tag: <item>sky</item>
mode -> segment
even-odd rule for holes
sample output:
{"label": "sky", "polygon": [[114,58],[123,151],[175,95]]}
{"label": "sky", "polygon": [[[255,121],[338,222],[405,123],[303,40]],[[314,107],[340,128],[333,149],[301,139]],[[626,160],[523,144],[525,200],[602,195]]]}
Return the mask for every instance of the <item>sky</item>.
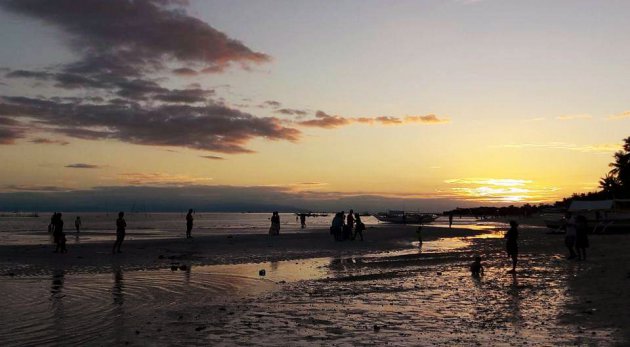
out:
{"label": "sky", "polygon": [[[0,161],[0,210],[43,208],[55,203],[68,203],[67,208],[82,209],[78,196],[92,196],[92,209],[102,209],[106,195],[125,203],[156,200],[159,194],[178,195],[184,203],[217,210],[281,208],[323,209],[336,208],[401,209],[438,210],[466,206],[552,202],[575,193],[594,191],[630,129],[630,108],[626,91],[630,89],[629,1],[513,1],[507,0],[325,1],[65,0],[0,0]],[[162,203],[155,209],[173,209]]]}

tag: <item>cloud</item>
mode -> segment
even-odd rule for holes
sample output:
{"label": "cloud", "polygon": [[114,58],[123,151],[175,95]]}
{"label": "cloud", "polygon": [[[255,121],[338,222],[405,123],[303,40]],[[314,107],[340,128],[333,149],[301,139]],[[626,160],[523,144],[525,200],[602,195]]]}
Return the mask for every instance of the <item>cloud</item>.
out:
{"label": "cloud", "polygon": [[273,111],[276,113],[287,115],[304,116],[308,114],[308,111],[304,110],[287,108],[284,108]]}
{"label": "cloud", "polygon": [[102,168],[98,165],[89,164],[83,163],[76,163],[72,164],[69,164],[65,166],[66,168],[83,169],[95,169]]}
{"label": "cloud", "polygon": [[[248,153],[252,151],[245,147],[246,143],[255,138],[274,140],[298,141],[300,134],[300,130],[282,126],[280,120],[274,117],[260,118],[222,105],[210,104],[200,106],[168,104],[149,106],[125,102],[104,104],[87,104],[67,102],[55,102],[50,100],[20,97],[0,97],[0,115],[28,117],[39,130],[89,140],[113,139],[136,144],[163,146],[175,146],[214,151],[224,153]],[[14,138],[20,134],[9,134],[8,138]]]}
{"label": "cloud", "polygon": [[183,67],[181,68],[173,69],[172,71],[175,75],[182,76],[197,76],[198,74],[199,73],[195,70],[190,68]]}
{"label": "cloud", "polygon": [[[62,134],[72,137],[91,140],[112,139],[135,144],[184,147],[228,153],[249,153],[246,143],[255,138],[274,140],[298,141],[300,130],[282,126],[280,120],[274,117],[259,117],[227,107],[221,101],[211,100],[215,92],[193,85],[184,89],[170,89],[163,85],[166,81],[164,74],[192,76],[200,71],[219,72],[233,65],[248,69],[248,65],[269,62],[270,56],[256,52],[200,20],[188,15],[182,7],[187,1],[169,0],[113,0],[105,2],[98,0],[60,0],[56,1],[34,0],[7,0],[0,2],[0,7],[20,15],[31,17],[61,29],[62,37],[77,55],[76,61],[39,70],[18,69],[6,72],[7,78],[24,78],[51,84],[46,92],[59,95],[75,92],[75,96],[47,98],[43,96],[33,97],[0,96],[0,116],[6,119],[23,119],[24,125],[12,124],[0,125],[0,143],[11,144],[33,131]],[[269,100],[268,105],[274,107],[281,105]]]}
{"label": "cloud", "polygon": [[567,121],[574,120],[582,120],[591,119],[592,117],[591,115],[585,114],[577,114],[575,115],[564,115],[556,117],[557,120]]}
{"label": "cloud", "polygon": [[155,0],[109,0],[105,2],[98,0],[59,0],[55,1],[41,0],[5,0],[0,5],[10,11],[39,19],[60,29],[67,34],[66,39],[73,48],[82,54],[84,58],[72,66],[69,70],[80,72],[121,72],[128,69],[135,70],[144,70],[162,67],[165,60],[186,64],[197,63],[209,71],[221,71],[234,62],[245,67],[251,63],[262,63],[270,61],[270,57],[265,54],[256,52],[200,20],[190,16],[180,7],[183,1]]}
{"label": "cloud", "polygon": [[345,117],[336,115],[334,116],[328,114],[322,111],[317,111],[314,119],[299,121],[297,124],[310,127],[318,127],[330,129],[347,125],[354,123],[367,124],[371,125],[377,123],[383,125],[400,125],[412,123],[433,124],[443,124],[451,122],[447,117],[442,119],[433,114],[430,114],[422,116],[406,116],[401,118],[399,117],[386,116],[370,117]]}
{"label": "cloud", "polygon": [[16,140],[23,138],[25,135],[26,130],[23,123],[8,117],[1,117],[3,114],[2,107],[0,104],[0,145],[5,145],[14,144]]}
{"label": "cloud", "polygon": [[219,156],[209,155],[203,155],[205,156],[200,156],[200,157],[213,160],[224,160],[225,158]]}
{"label": "cloud", "polygon": [[146,185],[121,186],[59,191],[15,191],[0,193],[0,206],[11,206],[15,209],[25,211],[33,210],[46,211],[97,211],[114,210],[127,211],[132,206],[139,203],[148,211],[181,211],[183,205],[187,208],[192,207],[198,211],[250,211],[265,212],[277,210],[284,212],[313,211],[337,211],[352,208],[356,211],[383,211],[394,206],[406,206],[410,209],[431,212],[436,212],[456,207],[471,207],[477,205],[477,201],[440,199],[427,197],[418,199],[408,196],[382,196],[371,193],[294,191],[291,186],[232,186],[210,185]]}
{"label": "cloud", "polygon": [[273,108],[277,108],[281,107],[282,104],[280,102],[273,100],[268,100],[259,105],[259,107],[264,108],[269,107]]}
{"label": "cloud", "polygon": [[55,144],[64,146],[69,144],[69,142],[62,140],[56,140],[45,138],[39,137],[37,138],[31,139],[29,142],[37,144]]}
{"label": "cloud", "polygon": [[176,186],[178,187],[183,186],[194,185],[208,183],[213,180],[212,178],[204,177],[190,177],[192,176],[163,173],[123,173],[118,175],[118,179],[128,184],[135,185],[153,185]]}
{"label": "cloud", "polygon": [[621,143],[594,144],[588,145],[580,145],[561,142],[552,142],[550,143],[532,143],[510,144],[498,146],[503,148],[526,149],[530,148],[533,149],[546,149],[565,150],[589,153],[610,153],[621,149],[622,145]]}
{"label": "cloud", "polygon": [[445,180],[444,182],[455,187],[450,188],[451,197],[459,199],[482,202],[499,203],[514,203],[523,202],[536,203],[552,201],[558,199],[558,189],[554,187],[544,187],[536,185],[534,181],[522,179],[506,179],[484,178],[465,178],[463,179],[453,179]]}
{"label": "cloud", "polygon": [[67,188],[55,186],[30,185],[29,185],[6,185],[2,186],[2,191],[7,191],[30,192],[57,192],[68,191],[69,189]]}
{"label": "cloud", "polygon": [[607,118],[610,120],[615,120],[630,119],[630,111],[626,111],[616,115],[612,115]]}
{"label": "cloud", "polygon": [[351,121],[341,116],[335,116],[329,115],[322,111],[317,111],[315,115],[316,119],[307,120],[298,122],[299,125],[310,127],[317,127],[329,129],[338,127],[350,124]]}

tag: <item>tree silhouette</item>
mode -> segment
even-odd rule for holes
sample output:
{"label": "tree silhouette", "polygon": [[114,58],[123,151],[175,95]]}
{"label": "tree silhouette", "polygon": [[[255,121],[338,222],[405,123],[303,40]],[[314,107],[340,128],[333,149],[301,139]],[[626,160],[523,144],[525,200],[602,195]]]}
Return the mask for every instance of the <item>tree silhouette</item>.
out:
{"label": "tree silhouette", "polygon": [[624,143],[622,149],[614,154],[614,161],[608,165],[612,168],[607,175],[600,180],[600,186],[604,192],[618,198],[625,198],[630,197],[630,137],[623,139]]}

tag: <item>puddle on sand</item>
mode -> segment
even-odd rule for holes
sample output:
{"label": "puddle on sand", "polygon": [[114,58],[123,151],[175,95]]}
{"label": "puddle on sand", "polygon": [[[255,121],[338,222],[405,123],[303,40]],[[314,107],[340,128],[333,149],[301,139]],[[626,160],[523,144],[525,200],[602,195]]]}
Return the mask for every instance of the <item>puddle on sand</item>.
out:
{"label": "puddle on sand", "polygon": [[[292,281],[324,277],[329,259],[315,259],[307,261],[287,261],[251,264],[204,266],[186,266],[175,271],[169,269],[146,271],[125,271],[120,267],[114,267],[111,274],[69,274],[62,270],[54,271],[51,276],[3,278],[0,287],[0,310],[2,317],[0,327],[0,346],[63,344],[103,344],[116,343],[117,339],[130,334],[133,325],[128,323],[135,317],[151,320],[156,312],[174,309],[182,305],[205,305],[259,296],[276,288],[274,281]],[[265,269],[265,276],[259,276],[260,269]],[[11,320],[12,316],[20,319]]]}

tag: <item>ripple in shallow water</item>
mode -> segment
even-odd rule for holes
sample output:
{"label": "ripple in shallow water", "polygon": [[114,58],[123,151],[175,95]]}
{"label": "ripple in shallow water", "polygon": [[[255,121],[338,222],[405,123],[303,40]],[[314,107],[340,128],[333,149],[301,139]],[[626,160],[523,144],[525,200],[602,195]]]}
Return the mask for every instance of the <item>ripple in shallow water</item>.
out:
{"label": "ripple in shallow water", "polygon": [[257,295],[274,287],[272,281],[223,273],[210,273],[189,268],[184,271],[161,270],[125,272],[121,267],[114,267],[111,274],[94,274],[70,275],[61,270],[56,271],[48,278],[39,277],[4,279],[0,289],[0,294],[3,298],[0,307],[3,323],[0,329],[0,346],[70,344],[75,345],[113,343],[129,333],[129,324],[125,321],[133,317],[151,317],[156,310],[166,310],[183,304],[208,303],[218,301],[223,297]]}

